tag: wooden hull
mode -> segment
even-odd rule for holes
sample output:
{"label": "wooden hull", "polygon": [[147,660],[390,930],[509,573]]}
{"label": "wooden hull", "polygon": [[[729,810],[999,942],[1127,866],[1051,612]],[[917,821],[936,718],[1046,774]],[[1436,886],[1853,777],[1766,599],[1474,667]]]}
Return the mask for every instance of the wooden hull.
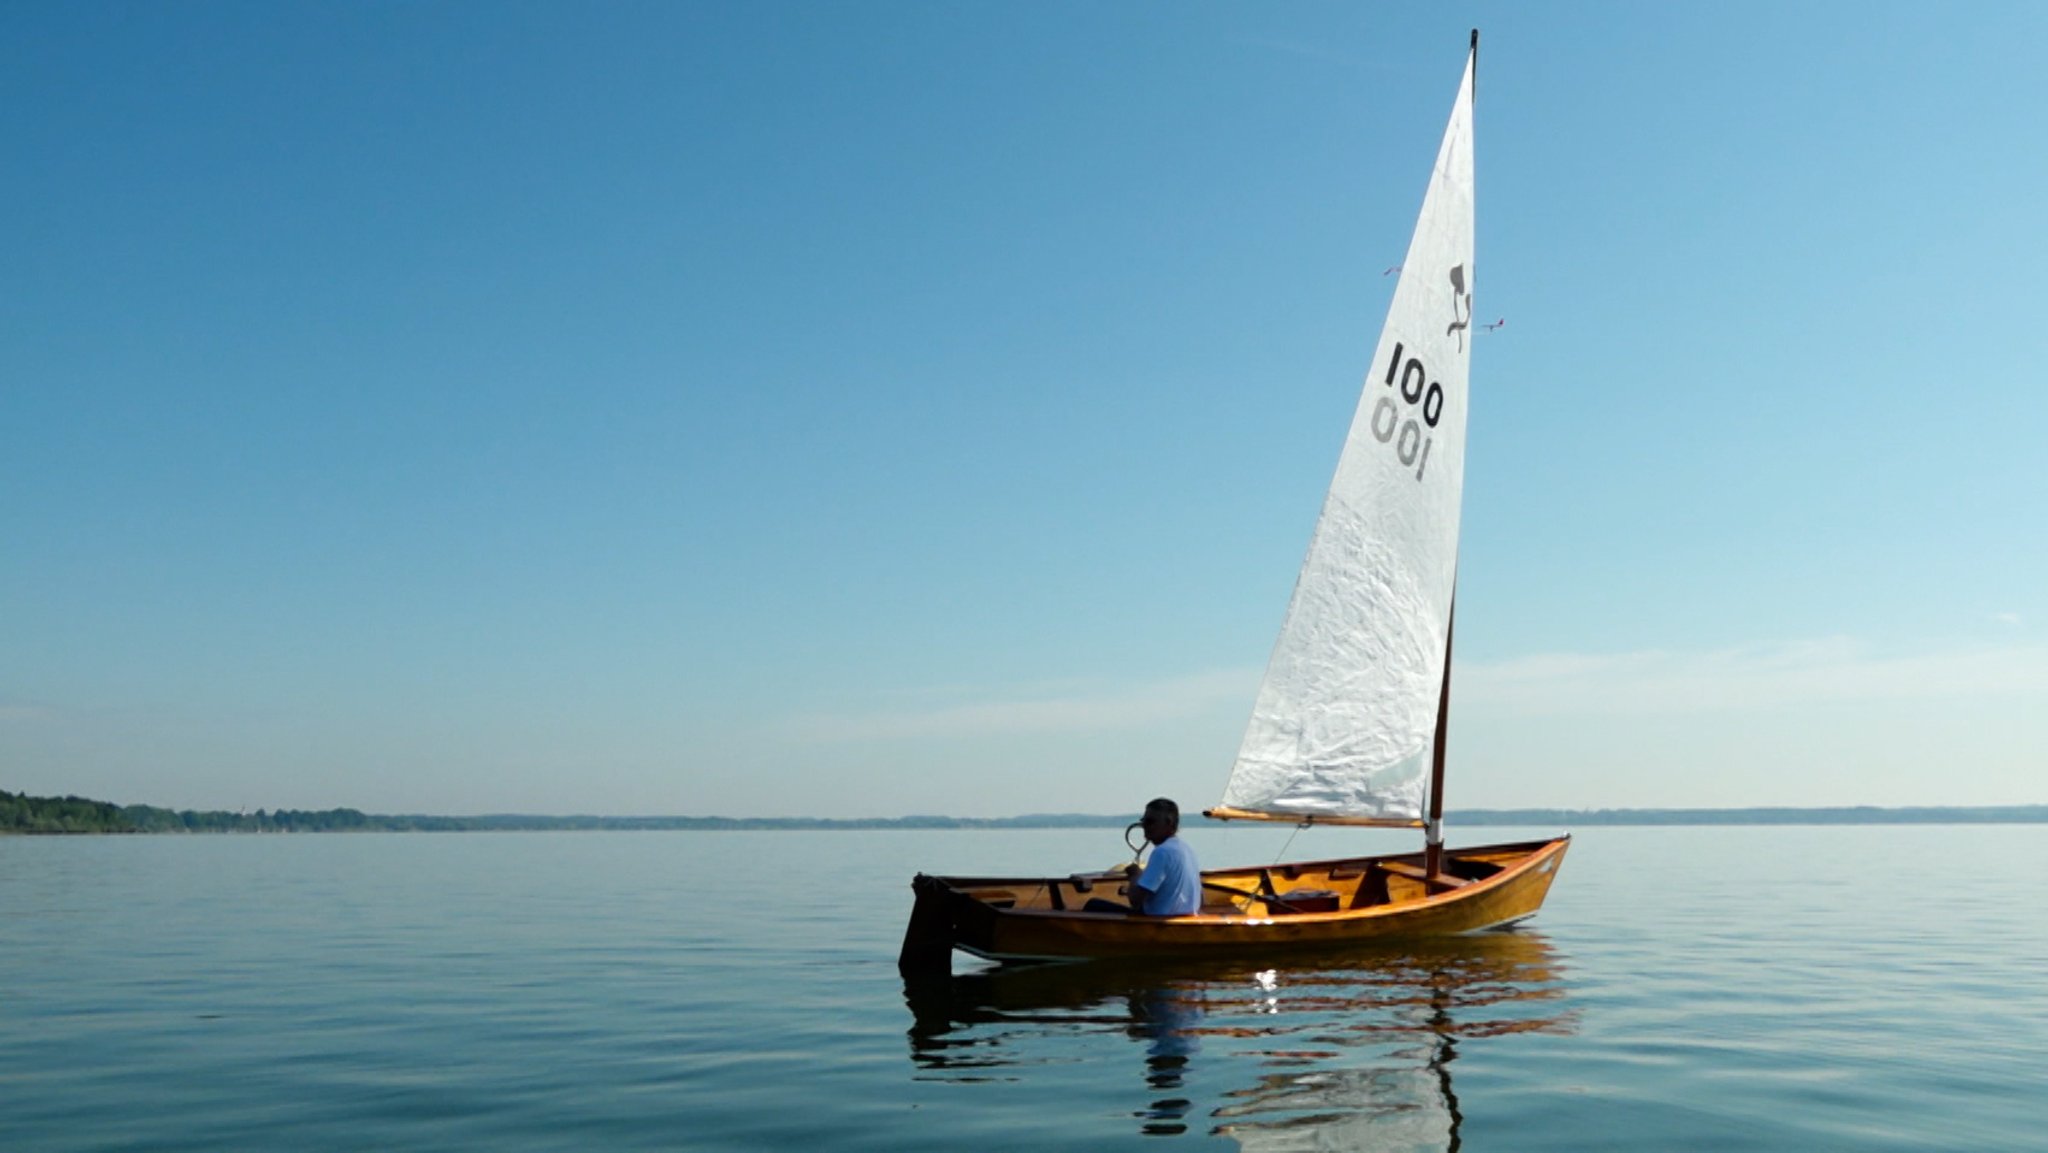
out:
{"label": "wooden hull", "polygon": [[898,965],[906,973],[949,968],[953,948],[1000,961],[1040,961],[1114,957],[1216,957],[1338,947],[1379,940],[1469,933],[1513,923],[1538,911],[1570,842],[1564,838],[1446,851],[1442,874],[1424,878],[1422,853],[1411,853],[1204,872],[1205,904],[1200,913],[1176,918],[1084,911],[1090,898],[1125,901],[1123,874],[1088,874],[1059,878],[937,877],[920,874],[912,883],[917,897]]}

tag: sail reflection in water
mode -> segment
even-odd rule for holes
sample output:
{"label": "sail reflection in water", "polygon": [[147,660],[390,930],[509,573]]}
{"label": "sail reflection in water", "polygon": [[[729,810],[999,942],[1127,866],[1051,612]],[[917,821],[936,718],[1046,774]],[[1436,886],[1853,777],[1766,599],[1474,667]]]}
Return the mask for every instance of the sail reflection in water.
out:
{"label": "sail reflection in water", "polygon": [[[1303,1150],[1329,1148],[1457,1149],[1462,1112],[1451,1076],[1460,1048],[1517,1033],[1571,1033],[1576,1022],[1556,952],[1541,934],[1527,930],[1422,940],[1367,953],[1297,957],[1278,969],[1253,962],[1182,965],[1093,963],[1017,968],[906,980],[911,1056],[919,1078],[1028,1085],[1035,1080],[1055,1081],[1078,1108],[1108,1084],[1143,1133],[1168,1135],[1190,1131],[1228,1136],[1249,1150]],[[1100,1063],[1107,1038],[1141,1063],[1142,1082],[1081,1067]]]}

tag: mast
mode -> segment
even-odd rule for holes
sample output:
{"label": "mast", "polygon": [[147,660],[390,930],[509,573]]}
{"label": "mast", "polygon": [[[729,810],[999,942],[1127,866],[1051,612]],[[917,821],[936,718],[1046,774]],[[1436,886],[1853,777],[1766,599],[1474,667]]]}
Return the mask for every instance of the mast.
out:
{"label": "mast", "polygon": [[[1451,665],[1455,618],[1455,593],[1447,616],[1444,670],[1432,746],[1432,759],[1425,832],[1425,888],[1429,888],[1442,871],[1443,843],[1442,812],[1451,681]],[[1473,28],[1470,35],[1471,98],[1476,110],[1477,61],[1479,29]]]}
{"label": "mast", "polygon": [[1441,873],[1443,840],[1442,823],[1442,802],[1445,774],[1445,749],[1447,737],[1451,681],[1451,660],[1455,618],[1455,597],[1446,624],[1445,662],[1433,741],[1432,760],[1427,819],[1425,825],[1426,842],[1424,867],[1426,876],[1433,879]]}

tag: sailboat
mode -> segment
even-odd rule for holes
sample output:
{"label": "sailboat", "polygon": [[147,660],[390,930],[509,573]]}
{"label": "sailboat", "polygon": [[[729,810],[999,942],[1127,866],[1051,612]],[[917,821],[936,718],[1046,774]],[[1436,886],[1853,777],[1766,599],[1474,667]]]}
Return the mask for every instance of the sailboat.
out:
{"label": "sailboat", "polygon": [[1204,812],[1211,819],[1419,828],[1426,834],[1420,852],[1203,872],[1204,905],[1194,915],[1163,917],[1086,910],[1091,897],[1127,897],[1122,872],[1046,877],[915,877],[914,906],[898,964],[906,973],[947,968],[954,948],[1003,962],[1127,956],[1191,957],[1356,944],[1370,940],[1479,931],[1523,920],[1540,909],[1570,838],[1445,850],[1442,822],[1453,625],[1473,315],[1473,107],[1478,41],[1477,31],[1365,385],[1221,803]]}

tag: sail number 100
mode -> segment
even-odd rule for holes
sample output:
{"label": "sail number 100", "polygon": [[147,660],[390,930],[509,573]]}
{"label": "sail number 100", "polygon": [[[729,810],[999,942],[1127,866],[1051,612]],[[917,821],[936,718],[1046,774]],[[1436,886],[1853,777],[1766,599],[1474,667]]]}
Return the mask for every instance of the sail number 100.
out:
{"label": "sail number 100", "polygon": [[[1444,393],[1440,383],[1426,381],[1428,373],[1418,357],[1403,358],[1404,344],[1397,342],[1388,366],[1384,384],[1395,388],[1398,375],[1399,398],[1409,406],[1406,421],[1393,395],[1382,395],[1373,412],[1370,425],[1374,436],[1381,443],[1393,443],[1402,466],[1414,466],[1416,480],[1422,480],[1432,442],[1429,431],[1435,429],[1443,412]],[[1414,411],[1420,408],[1421,422],[1415,420]]]}

